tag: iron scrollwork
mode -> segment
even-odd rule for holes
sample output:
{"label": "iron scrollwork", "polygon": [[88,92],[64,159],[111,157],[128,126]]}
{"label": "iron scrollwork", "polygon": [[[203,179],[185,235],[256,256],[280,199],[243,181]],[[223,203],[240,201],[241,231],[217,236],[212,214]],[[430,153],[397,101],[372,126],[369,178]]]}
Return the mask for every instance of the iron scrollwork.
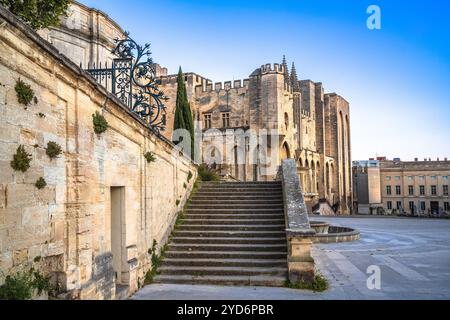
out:
{"label": "iron scrollwork", "polygon": [[154,63],[151,57],[150,44],[146,44],[141,46],[131,39],[127,33],[126,38],[121,40],[115,39],[116,47],[112,52],[117,58],[113,60],[112,68],[98,69],[93,68],[86,70],[108,89],[108,81],[104,84],[105,77],[110,80],[111,92],[115,95],[143,120],[154,131],[158,133],[166,128],[166,107],[164,103],[169,99],[159,88],[160,80],[156,78],[156,72]]}

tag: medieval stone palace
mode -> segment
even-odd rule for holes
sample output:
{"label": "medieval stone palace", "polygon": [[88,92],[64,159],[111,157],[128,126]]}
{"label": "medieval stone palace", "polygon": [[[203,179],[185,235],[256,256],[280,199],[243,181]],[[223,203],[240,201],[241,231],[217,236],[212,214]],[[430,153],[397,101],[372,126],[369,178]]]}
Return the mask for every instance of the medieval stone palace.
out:
{"label": "medieval stone palace", "polygon": [[[282,63],[267,64],[256,69],[247,79],[214,84],[209,80],[195,73],[185,73],[185,80],[191,107],[195,119],[205,132],[212,128],[225,132],[231,130],[275,130],[278,134],[279,140],[276,147],[280,159],[293,158],[297,160],[298,169],[307,202],[313,207],[320,201],[326,201],[342,214],[349,214],[352,202],[352,189],[349,106],[345,99],[334,93],[325,94],[323,85],[309,80],[298,80],[294,63],[290,73],[285,58]],[[223,160],[224,165],[219,167],[223,175],[229,175],[241,181],[256,181],[273,180],[273,176],[262,172],[259,163],[248,163],[249,156],[245,154],[247,148],[240,153],[231,147],[232,156],[226,154],[226,147],[217,150],[217,147],[209,150],[204,138],[204,157],[212,152],[232,159],[231,163]],[[162,72],[161,78],[163,91],[171,98],[168,102],[168,129],[165,133],[167,138],[171,138],[176,96],[176,75],[164,75],[165,69],[156,68]],[[238,155],[243,153],[245,161],[238,161]]]}

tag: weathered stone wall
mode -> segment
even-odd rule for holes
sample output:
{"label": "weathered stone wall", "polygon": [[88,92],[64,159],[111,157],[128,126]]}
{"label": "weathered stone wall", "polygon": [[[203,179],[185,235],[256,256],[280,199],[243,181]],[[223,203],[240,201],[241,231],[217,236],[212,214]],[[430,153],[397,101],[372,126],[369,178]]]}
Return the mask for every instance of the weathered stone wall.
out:
{"label": "weathered stone wall", "polygon": [[[182,207],[196,177],[196,169],[194,163],[175,152],[170,142],[151,133],[139,119],[84,72],[12,15],[0,7],[0,122],[0,269],[4,275],[14,267],[40,256],[52,263],[61,285],[73,298],[114,298],[116,284],[127,285],[129,294],[137,289],[150,265],[149,249],[155,239],[160,245],[167,239],[178,212]],[[20,144],[32,155],[31,168],[24,173],[14,171],[9,164]],[[111,232],[111,192],[114,187],[122,188],[119,232]],[[20,78],[34,90],[36,99],[26,108],[19,103],[14,88]],[[109,124],[108,130],[100,135],[94,134],[92,116],[95,111],[102,112]],[[52,161],[46,154],[45,148],[48,141],[56,141],[62,148],[63,154]],[[120,238],[120,256],[112,256],[112,237]],[[142,154],[148,151],[155,153],[156,162],[148,164]],[[33,185],[40,176],[49,184],[41,191]],[[192,180],[186,181],[189,171],[193,174]]]}
{"label": "weathered stone wall", "polygon": [[67,17],[62,15],[60,26],[41,30],[38,33],[45,39],[52,44],[63,54],[75,63],[86,68],[100,65],[105,66],[106,62],[111,67],[113,56],[112,51],[115,46],[114,39],[125,39],[125,33],[119,25],[106,14],[96,9],[90,8],[75,1],[70,4]]}

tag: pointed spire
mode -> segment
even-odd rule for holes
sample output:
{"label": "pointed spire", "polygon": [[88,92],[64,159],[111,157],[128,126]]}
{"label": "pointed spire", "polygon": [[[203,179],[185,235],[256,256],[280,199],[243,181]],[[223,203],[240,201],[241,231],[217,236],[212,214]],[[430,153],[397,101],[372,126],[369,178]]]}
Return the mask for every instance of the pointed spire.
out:
{"label": "pointed spire", "polygon": [[294,90],[294,91],[298,89],[299,88],[298,83],[298,79],[296,70],[294,62],[293,61],[292,65],[290,77],[290,81],[291,85]]}
{"label": "pointed spire", "polygon": [[286,83],[290,83],[289,74],[289,72],[286,59],[285,55],[283,55],[282,65],[284,69],[284,73],[285,81]]}

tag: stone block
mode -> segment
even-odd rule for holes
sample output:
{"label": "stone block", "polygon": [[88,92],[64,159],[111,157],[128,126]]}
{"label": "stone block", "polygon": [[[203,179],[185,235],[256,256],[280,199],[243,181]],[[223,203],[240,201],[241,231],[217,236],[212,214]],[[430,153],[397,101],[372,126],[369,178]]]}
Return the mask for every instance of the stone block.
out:
{"label": "stone block", "polygon": [[37,204],[37,198],[35,194],[35,186],[31,184],[9,184],[8,187],[7,199],[8,203],[8,208],[23,208],[35,205]]}
{"label": "stone block", "polygon": [[23,249],[16,250],[13,252],[13,256],[12,258],[13,262],[13,266],[17,266],[20,265],[25,262],[28,261],[28,250],[27,248],[23,248]]}

